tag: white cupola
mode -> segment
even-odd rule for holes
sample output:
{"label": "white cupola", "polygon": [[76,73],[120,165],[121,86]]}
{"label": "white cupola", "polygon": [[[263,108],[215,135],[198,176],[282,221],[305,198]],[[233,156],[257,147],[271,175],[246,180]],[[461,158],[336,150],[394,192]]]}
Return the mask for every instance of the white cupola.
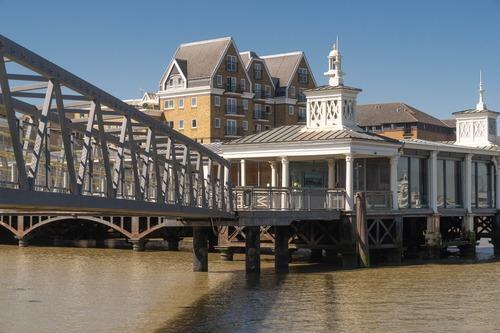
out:
{"label": "white cupola", "polygon": [[456,144],[475,147],[492,145],[497,144],[497,117],[498,113],[488,109],[484,100],[484,90],[482,78],[482,74],[480,71],[479,96],[479,100],[475,109],[472,109],[456,112],[454,114],[456,121]]}
{"label": "white cupola", "polygon": [[328,61],[329,67],[328,71],[323,74],[329,77],[329,86],[336,86],[343,85],[343,77],[344,73],[342,72],[341,63],[341,53],[340,55],[338,35],[335,43],[334,43],[331,51],[328,56]]}
{"label": "white cupola", "polygon": [[360,130],[356,123],[356,107],[357,109],[356,100],[361,89],[344,86],[343,77],[344,74],[341,69],[341,57],[338,45],[338,36],[336,42],[333,46],[328,56],[328,71],[324,73],[329,79],[329,84],[308,90],[304,92],[307,98],[307,129],[327,129],[340,130],[345,129]]}

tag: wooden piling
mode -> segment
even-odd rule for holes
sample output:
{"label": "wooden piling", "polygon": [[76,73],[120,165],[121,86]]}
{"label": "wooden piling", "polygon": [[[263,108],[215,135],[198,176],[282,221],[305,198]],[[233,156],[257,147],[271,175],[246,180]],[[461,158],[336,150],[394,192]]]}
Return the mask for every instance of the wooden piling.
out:
{"label": "wooden piling", "polygon": [[366,215],[366,204],[364,194],[360,192],[355,194],[356,208],[356,230],[355,235],[357,246],[357,250],[361,265],[364,267],[370,267],[370,258],[368,241],[368,237]]}
{"label": "wooden piling", "polygon": [[246,240],[245,253],[246,273],[260,273],[260,226],[253,226],[251,227],[245,227],[245,238]]}
{"label": "wooden piling", "polygon": [[208,272],[208,229],[205,227],[193,227],[193,272]]}

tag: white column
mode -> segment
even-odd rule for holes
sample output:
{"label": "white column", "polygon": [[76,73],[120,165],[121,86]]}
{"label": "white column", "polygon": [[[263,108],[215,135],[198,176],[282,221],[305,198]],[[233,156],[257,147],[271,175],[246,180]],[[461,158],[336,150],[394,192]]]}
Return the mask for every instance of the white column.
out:
{"label": "white column", "polygon": [[335,187],[334,171],[335,161],[334,159],[328,159],[328,188],[331,189]]}
{"label": "white column", "polygon": [[289,181],[289,162],[287,157],[283,157],[281,158],[282,170],[282,179],[281,181],[282,187],[288,187],[290,186]]}
{"label": "white column", "polygon": [[399,155],[394,155],[396,156],[391,156],[390,161],[390,186],[392,198],[392,209],[396,211],[399,207],[398,206],[398,184],[397,169],[398,165]]}
{"label": "white column", "polygon": [[246,185],[246,161],[243,159],[241,159],[240,164],[240,178],[241,176],[240,182],[240,186],[245,187]]}
{"label": "white column", "polygon": [[276,162],[274,161],[270,161],[272,162],[269,162],[271,170],[271,187],[276,187],[277,185],[277,177]]}
{"label": "white column", "polygon": [[497,159],[493,158],[493,162],[496,170],[495,189],[495,196],[496,194],[495,205],[497,210],[500,209],[500,163],[499,159]]}
{"label": "white column", "polygon": [[345,210],[348,211],[352,211],[354,208],[354,197],[353,176],[354,158],[351,154],[347,154],[349,155],[346,155],[346,180],[345,178],[346,189]]}
{"label": "white column", "polygon": [[[286,156],[281,158],[282,170],[282,174],[281,185],[284,189],[290,187],[289,180],[289,162]],[[281,208],[286,209],[288,208],[288,204],[291,193],[290,193],[285,190],[283,191],[281,198]]]}
{"label": "white column", "polygon": [[465,209],[467,214],[471,213],[472,211],[472,158],[473,154],[466,154],[465,159],[464,174],[465,172],[465,181],[464,185],[465,185],[463,198],[464,206]]}
{"label": "white column", "polygon": [[429,206],[433,211],[433,213],[437,213],[438,212],[437,205],[437,184],[438,180],[437,169],[437,158],[438,152],[436,151],[431,151],[430,156],[429,164],[430,184],[429,189],[430,193],[429,198],[430,199]]}

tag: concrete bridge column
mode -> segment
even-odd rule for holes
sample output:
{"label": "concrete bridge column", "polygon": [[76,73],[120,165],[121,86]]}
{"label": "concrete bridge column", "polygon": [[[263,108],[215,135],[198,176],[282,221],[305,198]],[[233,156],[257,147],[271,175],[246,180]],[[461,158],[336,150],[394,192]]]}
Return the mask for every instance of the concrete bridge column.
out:
{"label": "concrete bridge column", "polygon": [[18,246],[21,247],[27,247],[29,246],[29,242],[27,238],[25,237],[20,237],[22,238],[18,238]]}
{"label": "concrete bridge column", "polygon": [[129,240],[129,241],[132,245],[132,247],[133,251],[140,252],[145,251],[145,245],[147,241],[143,239],[138,239],[136,240]]}
{"label": "concrete bridge column", "polygon": [[245,255],[246,273],[260,273],[260,226],[253,226],[251,227],[245,227],[246,244],[245,251]]}
{"label": "concrete bridge column", "polygon": [[289,260],[290,256],[288,247],[289,233],[289,226],[275,226],[275,241],[274,245],[275,257],[275,268],[276,272],[288,272],[289,266]]}
{"label": "concrete bridge column", "polygon": [[475,256],[476,240],[474,225],[474,217],[472,214],[472,159],[473,155],[468,153],[465,157],[464,170],[465,177],[463,198],[464,206],[466,213],[463,219],[462,224],[462,230],[464,238],[470,242],[469,244],[460,247],[461,255],[466,256]]}
{"label": "concrete bridge column", "polygon": [[193,272],[208,272],[208,227],[193,227]]}

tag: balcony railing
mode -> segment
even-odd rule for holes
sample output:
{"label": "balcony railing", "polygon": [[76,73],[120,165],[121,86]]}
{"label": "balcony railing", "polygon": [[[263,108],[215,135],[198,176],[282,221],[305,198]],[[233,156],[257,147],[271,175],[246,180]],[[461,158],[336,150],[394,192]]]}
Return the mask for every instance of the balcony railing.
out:
{"label": "balcony railing", "polygon": [[366,206],[368,210],[385,209],[391,209],[392,205],[392,192],[388,191],[366,191],[364,192],[366,200]]}
{"label": "balcony railing", "polygon": [[255,96],[253,96],[257,99],[265,99],[270,98],[272,97],[271,92],[260,91],[256,91],[254,92]]}
{"label": "balcony railing", "polygon": [[243,106],[239,105],[225,105],[224,110],[224,114],[227,115],[237,115],[244,116],[246,110],[243,109]]}
{"label": "balcony railing", "polygon": [[258,210],[277,210],[300,211],[329,210],[343,210],[345,202],[345,191],[341,189],[311,188],[277,188],[269,187],[265,188],[249,187],[234,188],[235,206],[237,210],[253,211]]}
{"label": "balcony railing", "polygon": [[243,87],[239,84],[234,84],[226,83],[226,91],[238,93],[243,93],[244,91]]}
{"label": "balcony railing", "polygon": [[[249,187],[238,187],[234,189],[235,206],[237,210],[247,211],[270,210],[303,211],[328,210],[345,210],[345,189],[309,188]],[[365,194],[367,210],[387,210],[392,208],[392,194],[388,191],[366,191]]]}
{"label": "balcony railing", "polygon": [[253,119],[256,120],[269,120],[269,113],[264,111],[260,111],[254,110],[253,115]]}
{"label": "balcony railing", "polygon": [[240,137],[244,135],[244,131],[242,127],[230,126],[226,126],[224,129],[224,135],[227,136],[236,137]]}

